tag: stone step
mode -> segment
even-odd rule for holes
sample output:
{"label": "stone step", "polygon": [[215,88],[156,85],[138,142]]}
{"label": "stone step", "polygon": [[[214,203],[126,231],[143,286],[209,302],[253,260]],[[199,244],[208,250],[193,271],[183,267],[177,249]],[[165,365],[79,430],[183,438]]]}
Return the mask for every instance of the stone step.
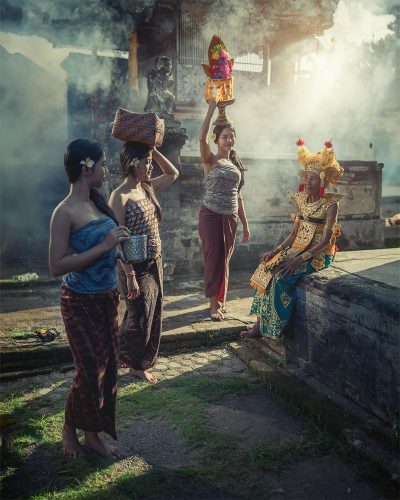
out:
{"label": "stone step", "polygon": [[[54,344],[44,344],[33,348],[15,349],[4,351],[2,353],[0,371],[0,381],[9,380],[59,370],[59,366],[65,364],[72,367],[72,357],[68,342]],[[234,325],[232,321],[221,323],[206,322],[178,329],[173,333],[162,334],[160,344],[160,353],[176,351],[180,349],[202,347],[217,345],[237,339],[244,326],[242,322],[238,321]]]}

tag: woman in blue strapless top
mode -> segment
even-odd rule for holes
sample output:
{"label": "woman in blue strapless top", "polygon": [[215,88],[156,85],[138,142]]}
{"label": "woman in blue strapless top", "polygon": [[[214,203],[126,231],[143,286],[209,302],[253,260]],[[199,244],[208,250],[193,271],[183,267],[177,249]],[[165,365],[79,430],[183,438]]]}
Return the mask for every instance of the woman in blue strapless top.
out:
{"label": "woman in blue strapless top", "polygon": [[69,144],[64,156],[64,165],[71,185],[69,194],[54,210],[50,226],[49,264],[51,272],[57,276],[64,275],[61,293],[61,310],[75,365],[74,379],[66,403],[62,439],[64,457],[75,458],[82,454],[82,447],[77,437],[77,428],[85,432],[84,445],[102,455],[112,459],[116,458],[116,450],[103,442],[97,433],[106,432],[116,440],[115,419],[117,360],[118,307],[119,302],[116,246],[130,236],[126,227],[119,226],[114,214],[99,191],[107,171],[104,152],[98,143],[84,139],[78,139]]}

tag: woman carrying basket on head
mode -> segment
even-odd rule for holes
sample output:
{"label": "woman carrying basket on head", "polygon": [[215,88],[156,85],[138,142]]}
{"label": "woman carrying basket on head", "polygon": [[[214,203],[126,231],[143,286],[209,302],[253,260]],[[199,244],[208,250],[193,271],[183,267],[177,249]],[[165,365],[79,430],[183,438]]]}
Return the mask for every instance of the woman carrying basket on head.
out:
{"label": "woman carrying basket on head", "polygon": [[[147,235],[147,256],[143,261],[129,264],[120,263],[120,282],[126,305],[126,311],[120,329],[120,361],[130,368],[130,374],[151,383],[156,383],[158,379],[148,371],[155,363],[159,348],[162,324],[163,276],[161,253],[162,249],[159,228],[162,212],[156,193],[166,188],[177,179],[179,172],[157,149],[142,143],[129,141],[123,144],[120,154],[120,162],[125,181],[112,192],[109,202],[120,223],[128,228],[132,235]],[[151,178],[153,160],[157,162],[163,173],[155,178]]]}

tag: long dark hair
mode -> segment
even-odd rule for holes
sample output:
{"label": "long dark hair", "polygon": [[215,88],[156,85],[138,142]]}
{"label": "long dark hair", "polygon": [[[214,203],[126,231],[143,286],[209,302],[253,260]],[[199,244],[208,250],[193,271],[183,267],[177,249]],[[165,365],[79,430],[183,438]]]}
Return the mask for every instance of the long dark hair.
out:
{"label": "long dark hair", "polygon": [[[76,139],[67,146],[64,156],[64,165],[69,180],[71,184],[75,183],[80,177],[82,173],[82,166],[81,161],[84,161],[88,158],[96,163],[100,160],[103,154],[103,150],[100,144],[97,142],[86,139]],[[112,209],[108,205],[106,200],[97,188],[91,188],[89,192],[89,197],[99,211],[110,217],[119,225],[118,221]]]}
{"label": "long dark hair", "polygon": [[[131,174],[134,178],[134,167],[132,164],[132,160],[136,159],[140,160],[146,156],[150,152],[152,148],[145,144],[137,142],[125,142],[122,146],[120,153],[120,160],[121,168],[124,178]],[[155,206],[159,221],[162,217],[162,209],[156,197],[155,192],[150,182],[142,180],[141,185],[147,195],[151,200]]]}
{"label": "long dark hair", "polygon": [[[239,157],[235,149],[231,149],[229,157],[230,161],[239,169],[241,175],[241,179],[240,181],[238,190],[240,191],[244,184],[244,173],[247,169]],[[232,123],[228,123],[223,125],[218,125],[214,127],[213,132],[215,136],[214,142],[217,143],[221,134],[223,130],[227,128],[231,130],[236,137],[236,132],[234,127]]]}

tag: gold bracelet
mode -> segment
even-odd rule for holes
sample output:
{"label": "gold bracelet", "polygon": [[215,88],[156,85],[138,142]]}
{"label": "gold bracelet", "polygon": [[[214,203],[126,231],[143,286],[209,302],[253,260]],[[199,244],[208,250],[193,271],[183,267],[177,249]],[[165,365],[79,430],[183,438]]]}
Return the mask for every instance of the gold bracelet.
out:
{"label": "gold bracelet", "polygon": [[327,225],[329,224],[325,224],[325,228],[326,228],[332,231],[334,230],[336,223],[330,223],[332,224]]}
{"label": "gold bracelet", "polygon": [[301,254],[301,258],[304,262],[305,261],[309,259],[312,258],[312,253],[309,251],[307,251]]}
{"label": "gold bracelet", "polygon": [[276,248],[276,249],[278,252],[284,249],[284,245],[283,247],[280,243]]}

